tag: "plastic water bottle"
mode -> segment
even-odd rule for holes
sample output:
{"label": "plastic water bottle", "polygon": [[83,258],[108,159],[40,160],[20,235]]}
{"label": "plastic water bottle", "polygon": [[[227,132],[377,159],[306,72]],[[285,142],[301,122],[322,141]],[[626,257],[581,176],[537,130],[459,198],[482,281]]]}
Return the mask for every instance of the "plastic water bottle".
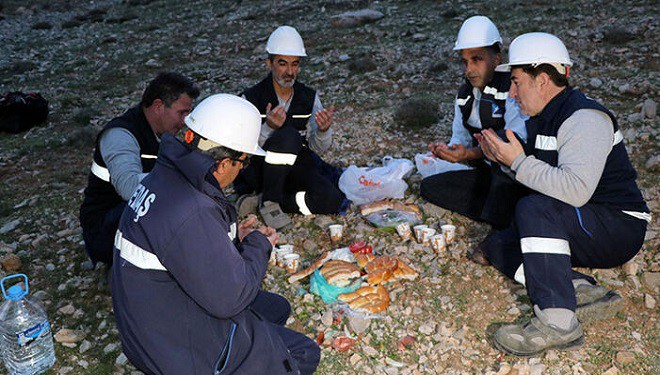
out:
{"label": "plastic water bottle", "polygon": [[[27,276],[23,274],[18,274],[4,277],[0,282],[0,286],[6,300],[0,307],[0,350],[4,363],[10,374],[17,375],[40,374],[50,368],[55,363],[55,356],[52,335],[49,322],[46,313],[39,303],[33,300],[27,295],[29,290]],[[5,290],[5,281],[16,278],[24,278],[25,290],[18,283]]]}

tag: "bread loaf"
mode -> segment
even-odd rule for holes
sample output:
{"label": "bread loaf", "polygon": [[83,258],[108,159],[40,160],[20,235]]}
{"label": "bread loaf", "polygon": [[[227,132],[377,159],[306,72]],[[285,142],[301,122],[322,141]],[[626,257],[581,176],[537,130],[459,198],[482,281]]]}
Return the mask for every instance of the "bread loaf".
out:
{"label": "bread loaf", "polygon": [[291,275],[288,280],[291,283],[298,281],[310,275],[317,269],[321,267],[331,256],[329,252],[324,252],[318,259],[307,268]]}
{"label": "bread loaf", "polygon": [[394,271],[394,277],[398,280],[404,279],[409,280],[415,280],[420,274],[409,265],[401,260],[402,259],[397,259],[397,267]]}
{"label": "bread loaf", "polygon": [[383,311],[388,307],[390,300],[388,292],[381,284],[377,286],[365,286],[352,293],[340,295],[338,298],[342,301],[347,303],[351,309],[357,312],[368,313],[375,313]]}
{"label": "bread loaf", "polygon": [[344,287],[348,285],[356,279],[360,277],[360,273],[358,268],[355,264],[340,260],[331,260],[324,264],[324,265],[320,270],[321,275],[325,278],[328,283],[335,286]]}

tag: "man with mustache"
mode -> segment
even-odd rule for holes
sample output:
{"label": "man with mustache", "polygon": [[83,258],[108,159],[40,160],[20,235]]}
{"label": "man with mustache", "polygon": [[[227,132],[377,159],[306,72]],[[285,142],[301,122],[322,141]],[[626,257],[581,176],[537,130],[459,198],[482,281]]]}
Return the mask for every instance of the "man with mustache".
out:
{"label": "man with mustache", "polygon": [[[266,224],[277,229],[288,226],[292,221],[285,213],[300,213],[306,215],[314,213],[330,214],[338,212],[344,198],[337,185],[339,174],[336,169],[320,159],[319,155],[327,151],[332,143],[332,129],[334,106],[324,109],[316,91],[297,81],[301,58],[306,56],[303,40],[292,26],[280,26],[270,35],[266,48],[268,55],[266,65],[270,72],[268,76],[256,85],[245,90],[242,95],[260,110],[263,120],[259,143],[266,151],[265,157],[255,157],[253,163],[241,174],[235,186],[238,193],[246,194],[255,191],[261,193],[259,210]],[[240,215],[250,212],[248,200],[255,204],[256,196],[243,195],[237,203]]]}
{"label": "man with mustache", "polygon": [[[484,162],[484,156],[474,136],[483,129],[492,129],[496,131],[511,129],[524,141],[526,135],[524,118],[514,100],[507,98],[510,85],[508,72],[496,72],[495,67],[501,63],[501,37],[496,27],[491,20],[483,16],[475,16],[466,20],[459,31],[454,49],[460,53],[465,75],[465,82],[459,89],[455,104],[455,114],[452,126],[452,136],[449,144],[442,142],[429,143],[429,150],[437,157],[452,163],[465,163],[475,168],[446,172],[427,177],[421,182],[420,193],[428,202],[477,220],[486,222],[498,229],[505,228],[511,221],[513,208],[522,188],[501,172],[498,165],[490,166]],[[487,263],[477,248],[471,259],[483,264]]]}
{"label": "man with mustache", "polygon": [[84,192],[84,200],[80,209],[80,219],[86,251],[93,263],[100,262],[112,265],[113,243],[119,220],[127,201],[132,195],[139,183],[151,170],[155,164],[161,137],[165,134],[176,134],[184,125],[184,117],[190,113],[193,101],[199,94],[199,89],[192,80],[180,74],[172,72],[163,72],[149,83],[143,94],[141,103],[108,123],[97,136],[92,165],[88,180],[88,185]]}
{"label": "man with mustache", "polygon": [[534,317],[526,324],[514,324],[501,327],[494,336],[497,347],[510,354],[522,356],[538,355],[548,349],[567,349],[581,346],[585,342],[581,322],[612,316],[621,306],[621,297],[596,284],[593,278],[574,271],[571,267],[610,268],[620,266],[634,257],[642,246],[647,225],[652,218],[635,181],[636,173],[631,164],[615,117],[610,111],[569,84],[568,77],[572,63],[565,45],[554,35],[539,32],[520,35],[511,44],[508,64],[502,67],[511,70],[511,96],[519,103],[522,113],[531,116],[527,123],[530,149],[526,152],[510,130],[506,131],[506,143],[489,128],[477,136],[486,157],[510,169],[516,180],[531,189],[532,193],[520,199],[515,209],[515,225],[496,234],[485,248],[487,256],[494,266],[506,275],[525,285],[534,306]]}

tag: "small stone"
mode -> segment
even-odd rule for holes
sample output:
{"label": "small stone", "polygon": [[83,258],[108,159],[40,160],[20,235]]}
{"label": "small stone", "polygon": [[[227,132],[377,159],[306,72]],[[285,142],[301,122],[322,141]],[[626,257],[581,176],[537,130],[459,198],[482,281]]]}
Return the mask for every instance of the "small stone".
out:
{"label": "small stone", "polygon": [[149,59],[144,65],[148,67],[154,68],[158,68],[162,67],[162,64],[156,60],[154,59]]}
{"label": "small stone", "polygon": [[9,222],[0,227],[0,234],[5,234],[15,229],[21,224],[21,220],[20,219],[16,219],[14,220]]}
{"label": "small stone", "polygon": [[634,338],[639,341],[642,337],[640,333],[635,331],[634,330],[631,334],[633,337]]}
{"label": "small stone", "polygon": [[639,268],[639,266],[633,261],[635,260],[630,260],[630,261],[626,263],[622,266],[622,270],[623,270],[625,274],[629,276],[636,275]]}
{"label": "small stone", "polygon": [[347,12],[337,15],[331,17],[331,23],[332,27],[339,28],[343,28],[359,26],[368,23],[374,22],[384,17],[384,14],[378,11],[369,9],[362,9],[360,10]]}
{"label": "small stone", "polygon": [[602,373],[602,375],[618,375],[619,373],[619,371],[617,367],[615,366],[613,366],[609,368],[609,369]]}
{"label": "small stone", "polygon": [[626,83],[618,87],[618,89],[620,93],[624,93],[628,91],[630,91],[631,87],[632,86],[628,83]]}
{"label": "small stone", "polygon": [[115,361],[115,364],[118,365],[122,366],[126,364],[128,361],[128,360],[125,354],[122,352],[117,358]]}
{"label": "small stone", "polygon": [[645,168],[650,171],[653,171],[660,170],[660,153],[659,155],[655,155],[650,157],[646,162],[645,164]]}
{"label": "small stone", "polygon": [[540,364],[535,364],[531,366],[530,371],[530,375],[540,375],[544,374],[546,366],[543,364],[542,364],[538,363]]}
{"label": "small stone", "polygon": [[79,353],[82,354],[89,350],[92,346],[91,342],[87,341],[88,340],[83,340],[79,348]]}
{"label": "small stone", "polygon": [[628,364],[631,363],[635,361],[635,356],[633,352],[625,351],[621,351],[623,352],[618,352],[616,355],[616,362],[622,365]]}
{"label": "small stone", "polygon": [[343,54],[339,56],[339,61],[344,62],[350,59],[350,56],[347,54]]}
{"label": "small stone", "polygon": [[645,302],[645,307],[649,309],[654,309],[656,305],[656,300],[649,294],[645,294],[644,300]]}
{"label": "small stone", "polygon": [[332,325],[333,319],[333,313],[332,309],[327,309],[323,315],[322,314],[321,320],[322,324],[328,327],[329,327]]}
{"label": "small stone", "polygon": [[84,360],[81,360],[77,362],[78,365],[86,369],[89,367],[89,362],[88,362]]}
{"label": "small stone", "polygon": [[84,339],[85,335],[82,331],[78,330],[74,330],[63,328],[57,332],[54,336],[55,341],[59,343],[75,343],[80,341]]}
{"label": "small stone", "polygon": [[552,361],[558,360],[558,353],[554,350],[548,350],[545,355],[545,359]]}
{"label": "small stone", "polygon": [[374,348],[370,346],[366,345],[362,346],[362,348],[364,353],[372,357],[376,357],[378,355],[378,351]]}
{"label": "small stone", "polygon": [[370,326],[371,320],[367,318],[363,318],[355,316],[348,316],[348,325],[353,332],[358,335],[366,331],[369,327]]}
{"label": "small stone", "polygon": [[423,41],[428,39],[428,37],[426,34],[420,33],[414,33],[412,37],[413,41],[417,42],[419,41]]}
{"label": "small stone", "polygon": [[116,343],[110,343],[104,347],[103,352],[105,354],[107,354],[116,350],[118,346]]}
{"label": "small stone", "polygon": [[602,86],[603,82],[598,78],[591,78],[590,83],[589,81],[590,86],[595,87],[593,88],[597,88],[601,86]]}
{"label": "small stone", "polygon": [[349,363],[352,365],[350,366],[354,366],[362,359],[360,355],[356,353],[349,358]]}
{"label": "small stone", "polygon": [[5,256],[0,261],[4,270],[11,272],[15,272],[20,270],[22,266],[22,262],[19,256],[18,256],[14,254],[9,254]]}
{"label": "small stone", "polygon": [[317,216],[314,220],[314,223],[319,227],[324,230],[328,230],[328,226],[334,224],[335,224],[335,222],[331,217],[324,215],[319,215],[321,216]]}
{"label": "small stone", "polygon": [[519,315],[520,313],[520,309],[516,307],[513,307],[507,311],[507,314],[512,315]]}
{"label": "small stone", "polygon": [[642,107],[641,114],[645,117],[650,119],[654,119],[656,117],[657,111],[657,104],[651,99],[647,99],[643,102]]}
{"label": "small stone", "polygon": [[65,366],[58,369],[58,374],[67,374],[74,370],[73,367],[69,366]]}
{"label": "small stone", "polygon": [[310,239],[306,239],[303,243],[303,249],[308,252],[313,252],[317,249],[317,245],[314,241]]}
{"label": "small stone", "polygon": [[660,287],[660,272],[644,272],[641,277],[642,281],[642,282],[647,288],[656,293],[659,291]]}
{"label": "small stone", "polygon": [[63,314],[70,315],[74,313],[76,309],[75,308],[72,304],[68,304],[58,309],[58,312]]}
{"label": "small stone", "polygon": [[511,372],[512,368],[508,363],[504,362],[500,364],[500,367],[497,373],[497,375],[507,375]]}
{"label": "small stone", "polygon": [[55,270],[55,265],[51,263],[48,263],[45,267],[47,271],[51,271]]}
{"label": "small stone", "polygon": [[431,217],[440,218],[444,217],[449,211],[446,210],[438,206],[431,203],[425,203],[421,205],[421,208],[426,215]]}
{"label": "small stone", "polygon": [[418,329],[419,332],[427,336],[432,334],[435,330],[435,325],[429,324],[422,324]]}

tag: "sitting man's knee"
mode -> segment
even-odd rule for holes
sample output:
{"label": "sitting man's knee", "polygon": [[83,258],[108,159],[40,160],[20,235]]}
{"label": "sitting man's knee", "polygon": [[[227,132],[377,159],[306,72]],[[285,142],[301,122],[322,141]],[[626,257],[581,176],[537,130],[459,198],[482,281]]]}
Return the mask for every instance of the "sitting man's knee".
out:
{"label": "sitting man's knee", "polygon": [[276,130],[272,136],[268,139],[263,147],[267,150],[277,151],[281,152],[283,151],[297,153],[302,147],[302,138],[298,132],[293,128],[288,126]]}

